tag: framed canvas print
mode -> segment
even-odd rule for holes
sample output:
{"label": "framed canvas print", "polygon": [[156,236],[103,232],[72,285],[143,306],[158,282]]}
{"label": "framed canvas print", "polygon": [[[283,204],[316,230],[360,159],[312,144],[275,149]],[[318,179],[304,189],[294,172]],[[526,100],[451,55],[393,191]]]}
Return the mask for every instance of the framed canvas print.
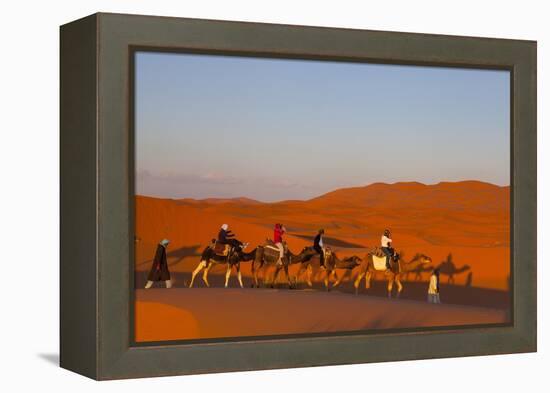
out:
{"label": "framed canvas print", "polygon": [[524,41],[111,14],[101,13],[61,26],[61,366],[96,379],[107,379],[536,351],[536,42]]}

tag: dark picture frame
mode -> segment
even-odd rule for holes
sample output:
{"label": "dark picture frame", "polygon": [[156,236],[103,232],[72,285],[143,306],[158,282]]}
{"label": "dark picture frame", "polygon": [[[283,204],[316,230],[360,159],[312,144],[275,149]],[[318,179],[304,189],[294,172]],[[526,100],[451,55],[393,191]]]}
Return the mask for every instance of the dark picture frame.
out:
{"label": "dark picture frame", "polygon": [[[236,22],[98,13],[61,27],[61,225],[60,362],[62,367],[98,380],[245,370],[251,370],[526,352],[536,351],[536,179],[536,42],[528,41]],[[138,50],[306,59],[510,70],[511,76],[511,250],[512,324],[462,328],[443,328],[287,337],[246,338],[146,345],[136,345],[133,338],[134,165],[133,160],[133,54]]]}

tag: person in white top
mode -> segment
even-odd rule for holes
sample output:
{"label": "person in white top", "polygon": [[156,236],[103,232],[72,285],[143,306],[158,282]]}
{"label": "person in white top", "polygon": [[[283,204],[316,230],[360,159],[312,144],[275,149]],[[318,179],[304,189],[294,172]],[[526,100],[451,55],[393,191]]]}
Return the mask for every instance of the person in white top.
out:
{"label": "person in white top", "polygon": [[391,268],[390,263],[390,259],[393,254],[392,242],[390,230],[389,229],[385,229],[384,233],[381,238],[381,248],[384,253],[386,256],[386,268],[389,269]]}
{"label": "person in white top", "polygon": [[430,277],[429,285],[428,290],[428,302],[431,303],[437,304],[441,303],[440,299],[439,290],[439,269],[435,268]]}

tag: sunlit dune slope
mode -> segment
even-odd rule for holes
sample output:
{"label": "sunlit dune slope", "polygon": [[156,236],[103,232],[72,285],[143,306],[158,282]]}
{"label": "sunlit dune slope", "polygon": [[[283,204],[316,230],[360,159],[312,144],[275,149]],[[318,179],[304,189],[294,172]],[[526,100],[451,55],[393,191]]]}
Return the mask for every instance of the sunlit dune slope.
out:
{"label": "sunlit dune slope", "polygon": [[195,200],[189,199],[175,200],[136,196],[136,268],[140,271],[148,269],[157,242],[164,237],[171,239],[171,268],[180,271],[190,271],[198,261],[198,255],[217,233],[221,224],[227,223],[240,239],[251,243],[251,249],[271,236],[274,223],[281,221],[289,231],[286,239],[293,251],[298,252],[304,245],[310,245],[318,229],[324,227],[328,244],[333,246],[340,255],[363,254],[371,247],[379,244],[379,239],[384,228],[391,228],[395,247],[404,251],[405,260],[418,251],[427,254],[438,264],[452,252],[452,261],[457,270],[456,282],[464,282],[469,278],[473,285],[507,290],[510,261],[509,251],[510,239],[510,188],[476,181],[446,182],[430,185],[412,182],[391,184],[377,183],[362,187],[339,189],[307,201],[288,201],[265,203],[244,198]]}

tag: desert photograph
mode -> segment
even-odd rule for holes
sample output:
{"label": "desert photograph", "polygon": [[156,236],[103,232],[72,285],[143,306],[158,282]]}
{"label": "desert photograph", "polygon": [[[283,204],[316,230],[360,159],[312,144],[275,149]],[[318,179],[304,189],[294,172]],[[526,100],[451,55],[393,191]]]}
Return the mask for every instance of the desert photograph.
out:
{"label": "desert photograph", "polygon": [[256,338],[280,336],[367,333],[446,328],[458,329],[486,325],[501,325],[511,323],[510,180],[510,75],[508,71],[196,54],[181,54],[143,51],[135,53],[135,124],[134,333],[136,344],[175,341]]}

